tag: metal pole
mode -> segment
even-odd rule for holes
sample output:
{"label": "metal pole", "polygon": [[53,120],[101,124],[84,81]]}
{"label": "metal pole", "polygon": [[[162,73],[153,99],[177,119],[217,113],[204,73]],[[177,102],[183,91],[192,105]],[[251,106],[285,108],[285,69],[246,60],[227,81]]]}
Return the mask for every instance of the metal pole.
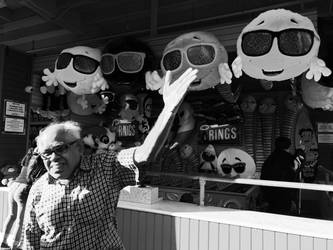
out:
{"label": "metal pole", "polygon": [[204,206],[205,204],[204,205],[205,195],[205,188],[206,180],[202,178],[199,178],[200,190],[200,206]]}

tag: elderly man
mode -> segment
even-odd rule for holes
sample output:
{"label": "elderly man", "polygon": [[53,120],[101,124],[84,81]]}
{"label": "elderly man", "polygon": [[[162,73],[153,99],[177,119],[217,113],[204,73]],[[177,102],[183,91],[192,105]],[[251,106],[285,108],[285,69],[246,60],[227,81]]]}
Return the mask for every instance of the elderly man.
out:
{"label": "elderly man", "polygon": [[24,249],[124,249],[123,245],[117,232],[115,213],[120,191],[124,186],[136,184],[138,173],[137,164],[148,160],[164,142],[176,111],[184,96],[190,84],[196,77],[197,70],[188,69],[178,80],[170,84],[170,72],[167,73],[163,91],[163,99],[165,105],[154,126],[141,146],[120,151],[118,154],[112,151],[93,155],[83,155],[83,146],[80,133],[81,129],[77,123],[70,121],[52,124],[42,130],[36,139],[38,151],[42,158],[47,171],[31,188],[27,204],[24,227]]}

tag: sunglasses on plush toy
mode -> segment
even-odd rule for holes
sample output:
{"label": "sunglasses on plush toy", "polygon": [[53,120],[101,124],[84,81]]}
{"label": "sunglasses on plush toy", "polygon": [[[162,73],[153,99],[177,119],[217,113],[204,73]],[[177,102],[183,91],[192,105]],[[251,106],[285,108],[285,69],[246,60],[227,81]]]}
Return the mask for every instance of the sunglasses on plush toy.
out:
{"label": "sunglasses on plush toy", "polygon": [[115,54],[107,53],[102,55],[101,66],[101,67],[103,74],[108,75],[115,71],[115,64],[117,63],[119,70],[125,73],[136,73],[142,70],[142,69],[144,65],[145,53],[141,52],[130,51],[126,52],[121,52],[117,54]]}
{"label": "sunglasses on plush toy", "polygon": [[73,58],[73,68],[77,71],[84,74],[90,74],[94,73],[100,64],[98,61],[90,57],[83,55],[78,55],[80,54],[74,55],[68,52],[64,52],[59,55],[56,62],[56,69],[60,70],[66,68],[70,63]]}
{"label": "sunglasses on plush toy", "polygon": [[231,172],[233,168],[237,174],[238,172],[239,174],[244,172],[246,165],[246,163],[242,162],[238,162],[240,163],[231,164],[233,165],[229,164],[221,164],[222,171],[226,174],[232,173]]}
{"label": "sunglasses on plush toy", "polygon": [[287,29],[276,32],[268,30],[258,30],[247,32],[242,35],[242,40],[241,44],[242,50],[245,55],[254,57],[257,56],[261,56],[266,54],[270,51],[275,37],[277,38],[278,48],[281,53],[288,56],[301,56],[305,55],[312,49],[314,38],[314,32],[310,30],[304,29]]}
{"label": "sunglasses on plush toy", "polygon": [[214,62],[217,50],[218,49],[215,44],[192,44],[187,46],[183,48],[179,48],[168,51],[163,55],[161,66],[165,71],[169,70],[174,71],[181,68],[183,60],[186,59],[187,63],[191,66],[197,68],[201,66],[206,66]]}

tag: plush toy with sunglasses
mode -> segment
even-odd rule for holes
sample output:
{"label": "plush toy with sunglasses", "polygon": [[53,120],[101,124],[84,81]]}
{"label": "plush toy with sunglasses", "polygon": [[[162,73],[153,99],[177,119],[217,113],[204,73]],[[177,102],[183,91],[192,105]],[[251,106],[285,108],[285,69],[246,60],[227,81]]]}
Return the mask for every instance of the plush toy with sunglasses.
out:
{"label": "plush toy with sunglasses", "polygon": [[166,71],[171,71],[173,79],[177,79],[189,66],[198,70],[197,79],[190,86],[189,91],[200,91],[215,87],[227,102],[234,103],[238,99],[239,93],[239,88],[236,95],[231,90],[231,86],[226,84],[220,84],[227,77],[222,74],[227,72],[221,69],[227,66],[228,58],[227,51],[214,34],[207,32],[198,31],[184,34],[176,38],[167,44],[163,52],[163,56],[161,62],[161,68],[163,73],[163,77],[160,77],[157,71],[146,73],[146,85],[147,89],[158,90],[161,95],[164,83]]}
{"label": "plush toy with sunglasses", "polygon": [[121,147],[121,143],[117,141],[116,140],[116,134],[108,128],[103,126],[93,126],[95,127],[86,128],[83,132],[83,141],[85,145],[86,146],[93,152],[99,153],[104,151],[105,150],[111,150],[118,151]]}
{"label": "plush toy with sunglasses", "polygon": [[234,178],[251,178],[254,176],[256,168],[255,163],[253,159],[249,154],[244,151],[240,149],[234,148],[229,148],[224,150],[220,153],[218,157],[217,162],[218,167],[220,167],[222,171],[222,175],[227,177]]}
{"label": "plush toy with sunglasses", "polygon": [[[331,70],[327,68],[324,61],[318,58],[318,52],[320,44],[320,38],[312,22],[309,18],[285,9],[276,9],[264,12],[250,22],[242,31],[237,40],[237,57],[232,64],[232,69],[235,77],[238,78],[242,75],[242,70],[251,77],[258,79],[264,79],[270,81],[282,81],[294,78],[306,72],[306,79],[313,79],[318,82],[322,76],[330,76]],[[232,74],[230,72],[224,75],[231,77],[225,81],[230,81]],[[231,71],[225,67],[224,70]]]}
{"label": "plush toy with sunglasses", "polygon": [[104,77],[108,82],[111,89],[119,96],[130,93],[132,94],[136,94],[145,90],[145,72],[154,68],[154,56],[152,50],[144,42],[133,37],[122,37],[120,38],[111,40],[106,45],[102,51],[101,68]]}
{"label": "plush toy with sunglasses", "polygon": [[[108,89],[108,84],[102,75],[100,66],[101,56],[100,49],[83,46],[78,46],[76,47],[65,49],[59,54],[55,63],[55,69],[53,73],[48,69],[44,69],[44,75],[42,78],[46,83],[47,87],[52,85],[56,86],[59,84],[65,88],[68,91],[72,92],[76,95],[82,96],[76,102],[80,104],[83,110],[89,107],[89,101],[84,96],[88,94],[95,94],[100,91]],[[101,104],[105,106],[105,103]]]}

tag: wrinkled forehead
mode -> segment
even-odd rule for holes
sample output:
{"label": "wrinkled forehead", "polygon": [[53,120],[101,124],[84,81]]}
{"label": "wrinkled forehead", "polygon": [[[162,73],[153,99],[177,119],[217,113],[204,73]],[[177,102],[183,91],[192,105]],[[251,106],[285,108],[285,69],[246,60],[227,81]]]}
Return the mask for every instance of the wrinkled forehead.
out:
{"label": "wrinkled forehead", "polygon": [[282,9],[278,9],[274,10],[270,10],[260,14],[259,16],[254,19],[243,29],[242,33],[250,31],[262,29],[274,31],[279,31],[284,29],[293,28],[307,29],[315,32],[316,36],[318,37],[314,26],[312,22],[309,18],[288,10]]}
{"label": "wrinkled forehead", "polygon": [[184,34],[169,42],[165,48],[164,52],[168,51],[172,49],[180,49],[185,47],[189,45],[195,44],[208,43],[215,44],[218,46],[222,46],[218,39],[212,34],[207,32],[203,32],[197,31],[199,32],[192,32]]}
{"label": "wrinkled forehead", "polygon": [[85,46],[75,46],[77,47],[68,48],[63,50],[61,53],[67,52],[72,54],[75,55],[84,55],[94,59],[98,61],[101,61],[101,52],[99,49],[87,47]]}

